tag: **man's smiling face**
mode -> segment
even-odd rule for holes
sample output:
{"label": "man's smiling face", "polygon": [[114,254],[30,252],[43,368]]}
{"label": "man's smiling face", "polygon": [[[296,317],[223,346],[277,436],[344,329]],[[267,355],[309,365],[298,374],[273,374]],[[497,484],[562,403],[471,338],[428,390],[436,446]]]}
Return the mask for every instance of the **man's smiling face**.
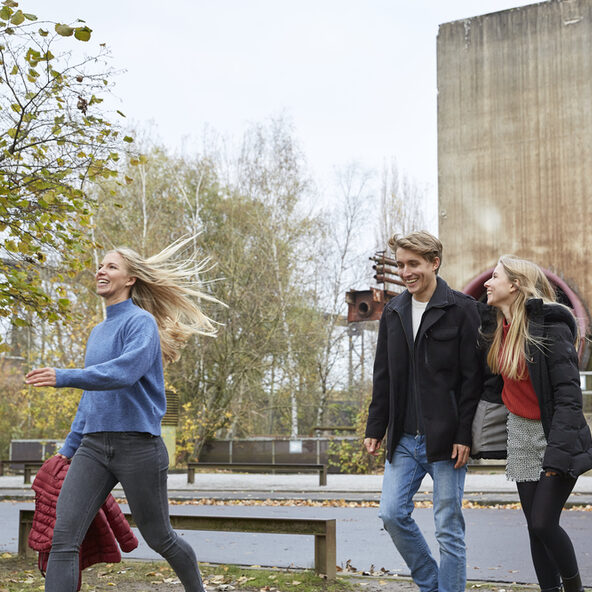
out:
{"label": "man's smiling face", "polygon": [[421,255],[411,250],[403,248],[398,248],[396,252],[396,258],[399,275],[408,290],[417,301],[424,302],[428,302],[437,286],[436,272],[440,264],[440,260],[437,256],[433,261],[429,261]]}

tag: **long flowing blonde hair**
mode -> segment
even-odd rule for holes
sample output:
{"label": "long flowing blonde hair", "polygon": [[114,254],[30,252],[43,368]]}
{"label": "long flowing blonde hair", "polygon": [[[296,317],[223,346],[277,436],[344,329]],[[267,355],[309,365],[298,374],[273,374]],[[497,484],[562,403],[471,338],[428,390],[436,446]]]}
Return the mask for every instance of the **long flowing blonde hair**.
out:
{"label": "long flowing blonde hair", "polygon": [[217,299],[204,292],[199,277],[208,264],[207,260],[197,261],[193,258],[171,261],[174,256],[196,237],[193,236],[176,241],[155,255],[145,258],[141,257],[136,251],[127,247],[118,247],[110,251],[117,253],[124,259],[129,275],[137,279],[131,287],[130,296],[135,304],[151,313],[155,318],[159,331],[163,359],[165,363],[173,362],[179,359],[181,350],[191,335],[196,334],[214,336],[216,333],[215,322],[203,313],[197,302],[204,300],[220,303]]}
{"label": "long flowing blonde hair", "polygon": [[499,260],[509,280],[517,288],[517,297],[510,307],[511,321],[505,341],[503,337],[503,313],[498,308],[497,315],[497,326],[493,334],[491,346],[488,353],[487,360],[490,369],[495,373],[502,374],[513,379],[524,379],[527,375],[527,369],[525,359],[527,345],[534,345],[540,348],[545,346],[540,338],[532,336],[529,330],[529,323],[526,310],[526,302],[532,298],[542,299],[544,303],[556,303],[556,294],[551,284],[540,267],[533,262],[510,255],[502,255]]}

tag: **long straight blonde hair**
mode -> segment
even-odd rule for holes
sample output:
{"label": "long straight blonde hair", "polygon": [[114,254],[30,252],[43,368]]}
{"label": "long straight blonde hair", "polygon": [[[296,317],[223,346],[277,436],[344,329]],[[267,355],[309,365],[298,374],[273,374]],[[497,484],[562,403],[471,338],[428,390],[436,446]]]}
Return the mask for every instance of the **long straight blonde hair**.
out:
{"label": "long straight blonde hair", "polygon": [[146,258],[141,257],[136,251],[127,247],[118,247],[110,251],[117,253],[124,259],[129,275],[137,279],[131,287],[130,296],[135,304],[151,313],[154,317],[158,327],[164,363],[174,362],[179,359],[181,350],[191,335],[196,334],[212,336],[216,334],[215,322],[203,313],[197,302],[204,300],[220,303],[217,299],[204,292],[199,277],[208,264],[207,260],[197,261],[193,258],[172,261],[173,257],[196,237],[192,236],[174,242],[157,254]]}
{"label": "long straight blonde hair", "polygon": [[499,260],[509,280],[517,288],[517,297],[510,307],[511,323],[505,341],[503,337],[503,313],[498,308],[497,315],[497,326],[493,334],[491,346],[488,353],[487,361],[492,372],[505,375],[512,379],[523,379],[528,375],[525,360],[527,345],[534,345],[540,348],[545,346],[541,339],[532,336],[529,330],[529,323],[526,308],[526,302],[532,298],[542,299],[544,303],[556,303],[556,294],[551,284],[540,267],[533,262],[510,255],[502,255]]}

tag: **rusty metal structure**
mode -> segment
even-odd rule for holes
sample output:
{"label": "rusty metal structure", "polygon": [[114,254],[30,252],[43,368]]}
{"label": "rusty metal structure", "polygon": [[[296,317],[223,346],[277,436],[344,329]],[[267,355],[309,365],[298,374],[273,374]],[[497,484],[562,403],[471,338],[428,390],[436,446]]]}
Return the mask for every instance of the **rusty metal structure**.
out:
{"label": "rusty metal structure", "polygon": [[562,299],[574,309],[583,333],[588,332],[589,308],[592,302],[592,233],[589,226],[592,209],[592,187],[587,178],[592,168],[592,4],[586,0],[553,0],[440,25],[437,42],[439,214],[439,236],[445,246],[443,274],[451,286],[481,298],[484,293],[483,284],[501,254],[510,253],[536,261],[546,272]]}
{"label": "rusty metal structure", "polygon": [[367,290],[351,290],[346,293],[346,302],[348,306],[347,323],[379,320],[385,304],[394,296],[401,292],[404,285],[399,278],[395,260],[387,256],[385,251],[379,251],[369,258],[375,263],[371,266],[375,271],[374,278],[381,288],[372,287]]}

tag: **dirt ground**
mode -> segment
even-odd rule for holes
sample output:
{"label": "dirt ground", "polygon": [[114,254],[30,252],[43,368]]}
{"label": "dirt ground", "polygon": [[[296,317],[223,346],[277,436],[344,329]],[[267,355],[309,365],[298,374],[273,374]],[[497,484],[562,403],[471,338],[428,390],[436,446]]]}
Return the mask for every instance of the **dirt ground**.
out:
{"label": "dirt ground", "polygon": [[[418,592],[418,588],[412,581],[401,578],[376,578],[372,577],[356,578],[348,579],[354,587],[353,592]],[[180,583],[132,582],[127,582],[125,588],[126,592],[144,592],[148,590],[152,592],[180,592],[182,588]],[[467,590],[472,590],[476,592],[510,592],[518,590],[534,591],[535,587],[529,587],[504,584],[479,583],[467,585]],[[211,584],[206,580],[205,585],[207,592],[253,592],[255,588],[245,588],[235,587],[230,584]],[[280,591],[273,587],[259,588],[260,591],[271,592]],[[108,588],[90,588],[89,590],[106,590]]]}
{"label": "dirt ground", "polygon": [[[243,568],[236,566],[221,566],[207,564],[202,566],[206,592],[417,592],[417,588],[410,579],[382,574],[370,576],[349,572],[339,572],[337,580],[330,581],[320,578],[309,571]],[[127,561],[117,564],[98,564],[83,571],[81,592],[93,592],[121,590],[128,592],[182,592],[182,586],[169,566],[162,562]],[[43,579],[37,568],[35,560],[30,558],[21,558],[7,553],[0,555],[0,592],[23,592],[31,590],[43,590]],[[536,588],[505,584],[470,582],[467,587],[468,592],[510,592],[527,591],[533,592]]]}
{"label": "dirt ground", "polygon": [[[387,576],[367,576],[347,575],[339,574],[339,578],[345,580],[354,589],[350,592],[418,592],[418,588],[410,578]],[[290,590],[297,592],[299,586],[275,586],[271,583],[264,586],[259,585],[252,587],[247,581],[243,587],[235,578],[218,575],[204,576],[204,584],[207,592],[285,592]],[[153,578],[147,577],[147,581],[139,582],[125,581],[125,590],[131,592],[144,592],[148,590],[155,592],[179,592],[183,589],[176,578]],[[538,589],[532,586],[525,586],[514,584],[486,582],[468,582],[467,591],[476,592],[533,592]],[[85,581],[89,586],[89,590],[108,590],[100,586],[105,583],[100,581],[94,576],[90,577],[85,571]],[[296,571],[294,575],[294,581],[299,577]]]}
{"label": "dirt ground", "polygon": [[[418,588],[412,581],[402,578],[382,578],[368,577],[358,578],[352,577],[348,579],[354,587],[354,592],[418,592]],[[470,583],[466,588],[475,592],[511,592],[519,590],[534,591],[536,587],[519,586],[514,584]],[[145,583],[129,582],[124,590],[131,592],[144,592],[148,589],[154,592],[180,592],[181,588],[180,584],[164,583],[150,583],[149,589]],[[207,592],[253,592],[254,588],[238,588],[229,584],[213,585],[206,580],[205,584]],[[258,590],[273,592],[278,589],[271,587],[265,587]]]}

